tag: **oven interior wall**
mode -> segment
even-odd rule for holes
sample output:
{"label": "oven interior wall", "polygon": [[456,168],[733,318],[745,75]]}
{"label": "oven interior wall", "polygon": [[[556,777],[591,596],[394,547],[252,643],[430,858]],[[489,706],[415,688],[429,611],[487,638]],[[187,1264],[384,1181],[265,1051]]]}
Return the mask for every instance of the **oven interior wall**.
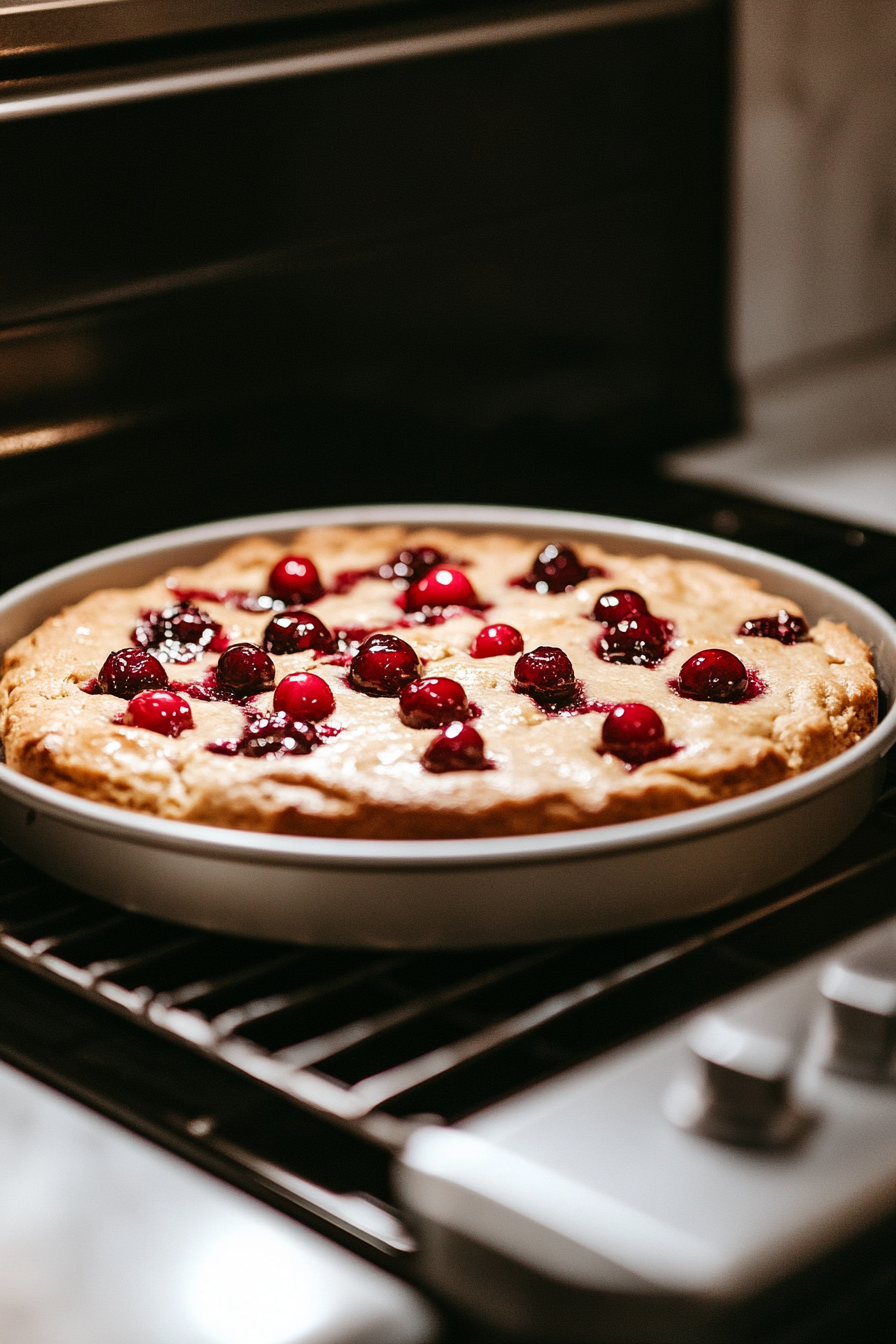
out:
{"label": "oven interior wall", "polygon": [[[725,337],[728,99],[728,12],[712,2],[680,13],[578,33],[188,95],[14,119],[0,119],[6,209],[0,223],[0,468],[4,577],[8,582],[91,547],[161,528],[229,514],[341,501],[448,499],[556,504],[600,509],[606,483],[659,451],[731,429],[735,410]],[[14,86],[18,98],[73,83],[75,74],[32,72]],[[32,518],[37,508],[43,521],[38,545]]]}

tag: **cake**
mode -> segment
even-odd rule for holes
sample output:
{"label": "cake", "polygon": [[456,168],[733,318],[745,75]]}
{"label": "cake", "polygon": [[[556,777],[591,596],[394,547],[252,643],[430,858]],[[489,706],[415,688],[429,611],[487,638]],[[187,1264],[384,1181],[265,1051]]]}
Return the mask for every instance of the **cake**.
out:
{"label": "cake", "polygon": [[857,743],[877,722],[877,688],[869,649],[846,625],[822,618],[810,630],[797,604],[732,571],[703,561],[610,554],[593,543],[492,532],[473,535],[432,527],[308,528],[285,547],[264,536],[241,540],[201,567],[177,566],[141,588],[98,591],[50,619],[8,651],[0,684],[0,731],[9,767],[64,792],[136,812],[208,825],[274,833],[382,839],[433,839],[542,833],[619,823],[695,808],[771,785],[821,764]]}

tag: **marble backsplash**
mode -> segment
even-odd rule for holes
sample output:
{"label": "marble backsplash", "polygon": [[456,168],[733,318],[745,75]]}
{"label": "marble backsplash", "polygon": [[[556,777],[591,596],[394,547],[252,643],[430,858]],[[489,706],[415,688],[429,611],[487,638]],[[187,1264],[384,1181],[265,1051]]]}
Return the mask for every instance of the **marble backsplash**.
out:
{"label": "marble backsplash", "polygon": [[747,383],[756,375],[832,348],[847,347],[896,325],[896,0],[735,0],[737,95],[735,143],[734,342],[736,368]]}

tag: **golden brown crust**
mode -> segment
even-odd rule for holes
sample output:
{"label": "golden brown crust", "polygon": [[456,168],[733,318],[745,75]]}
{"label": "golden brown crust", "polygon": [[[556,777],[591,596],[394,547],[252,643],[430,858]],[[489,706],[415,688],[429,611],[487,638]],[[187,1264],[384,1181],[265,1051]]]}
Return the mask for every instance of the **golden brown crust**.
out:
{"label": "golden brown crust", "polygon": [[[575,543],[582,562],[604,567],[609,577],[587,580],[570,593],[543,596],[508,583],[528,570],[541,545],[499,532],[472,536],[436,528],[409,530],[392,525],[367,529],[323,528],[300,533],[288,549],[260,536],[238,542],[204,567],[177,569],[140,589],[99,591],[51,619],[8,651],[0,691],[0,726],[8,762],[15,770],[65,791],[139,812],[213,825],[268,832],[372,838],[441,838],[538,833],[609,824],[688,809],[761,788],[832,758],[862,738],[876,723],[877,689],[868,647],[845,626],[821,619],[806,642],[790,646],[735,634],[747,618],[799,608],[787,599],[763,593],[755,582],[706,562],[609,555],[593,544]],[[514,658],[471,659],[467,650],[482,621],[471,614],[397,633],[415,645],[429,673],[459,679],[482,714],[477,724],[496,769],[435,775],[423,771],[419,757],[436,732],[406,728],[399,720],[395,700],[360,696],[345,683],[345,669],[307,653],[275,657],[278,680],[288,672],[311,669],[329,681],[337,703],[331,722],[342,730],[307,757],[255,758],[209,754],[208,742],[240,736],[244,720],[238,705],[192,701],[195,729],[175,739],[114,723],[125,702],[81,691],[110,651],[127,646],[140,611],[170,602],[172,589],[262,591],[272,565],[286,552],[312,555],[326,585],[341,571],[374,569],[403,546],[433,545],[464,565],[492,620],[520,628],[528,650],[542,643],[562,646],[570,656],[587,697],[607,703],[637,700],[656,708],[679,752],[631,771],[600,748],[603,713],[551,717],[510,687]],[[656,669],[605,664],[592,651],[598,627],[584,618],[609,586],[641,591],[653,612],[675,622],[675,648]],[[734,651],[767,685],[764,694],[737,706],[689,701],[675,695],[669,685],[688,656],[708,646]],[[384,580],[364,578],[348,594],[324,596],[313,609],[329,627],[398,627],[395,590]],[[270,616],[202,600],[231,638],[258,641]],[[183,680],[200,680],[216,657],[208,655],[177,670]]]}

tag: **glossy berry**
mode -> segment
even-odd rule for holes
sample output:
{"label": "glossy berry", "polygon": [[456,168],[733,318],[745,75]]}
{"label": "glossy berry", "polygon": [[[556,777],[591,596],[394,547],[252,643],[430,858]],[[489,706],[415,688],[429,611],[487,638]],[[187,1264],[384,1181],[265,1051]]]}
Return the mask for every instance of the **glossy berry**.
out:
{"label": "glossy berry", "polygon": [[349,672],[349,681],[353,688],[366,694],[378,696],[398,696],[403,686],[417,678],[421,669],[417,654],[409,644],[396,636],[375,632],[363,642],[351,662]]}
{"label": "glossy berry", "polygon": [[446,558],[443,553],[432,547],[422,547],[418,549],[404,549],[389,561],[379,567],[376,573],[381,578],[391,580],[395,587],[404,590],[428,573],[432,568],[443,563]]}
{"label": "glossy berry", "polygon": [[152,655],[141,649],[128,648],[111,653],[104,662],[97,676],[97,688],[102,693],[114,695],[129,700],[144,690],[158,690],[168,686],[168,677],[162,664]]}
{"label": "glossy berry", "polygon": [[503,655],[515,656],[523,652],[524,642],[521,633],[514,627],[504,624],[494,624],[483,627],[474,639],[469,651],[471,657],[479,659]]}
{"label": "glossy berry", "polygon": [[603,573],[598,567],[586,567],[581,564],[574,550],[570,547],[551,543],[544,548],[535,561],[529,574],[517,581],[519,586],[545,594],[569,591],[588,578]]}
{"label": "glossy berry", "polygon": [[323,588],[318,572],[313,562],[306,557],[286,556],[275,565],[270,574],[268,582],[268,591],[275,597],[292,605],[297,605],[314,601],[322,596]]}
{"label": "glossy berry", "polygon": [[597,600],[591,618],[612,625],[630,617],[649,614],[647,604],[641,595],[631,590],[615,589],[602,594]]}
{"label": "glossy berry", "polygon": [[476,608],[479,604],[479,600],[467,576],[459,569],[444,565],[438,565],[412,584],[407,594],[406,609],[409,613],[419,611],[439,611],[447,606],[452,605]]}
{"label": "glossy berry", "polygon": [[574,699],[578,690],[574,669],[567,655],[561,649],[549,646],[541,646],[519,658],[514,668],[514,689],[518,692],[528,694],[541,704],[562,704]]}
{"label": "glossy berry", "polygon": [[455,680],[439,677],[429,677],[412,681],[402,688],[399,699],[400,718],[407,727],[419,729],[440,727],[453,721],[465,721],[469,716],[469,706],[464,688]]}
{"label": "glossy berry", "polygon": [[669,746],[666,742],[663,721],[651,707],[638,703],[625,703],[613,707],[608,714],[602,729],[602,743],[605,750],[612,753],[632,765],[638,765],[669,752]]}
{"label": "glossy berry", "polygon": [[170,737],[178,737],[182,731],[194,728],[191,707],[185,699],[171,691],[154,690],[141,692],[130,701],[122,719],[123,724],[149,730]]}
{"label": "glossy berry", "polygon": [[743,623],[738,632],[740,636],[772,638],[788,646],[808,639],[808,626],[804,619],[781,609],[776,615],[749,619]]}
{"label": "glossy berry", "polygon": [[652,666],[662,660],[666,653],[667,634],[663,624],[650,615],[633,615],[607,628],[596,644],[595,651],[603,661],[633,665]]}
{"label": "glossy berry", "polygon": [[433,773],[481,769],[485,766],[484,744],[480,734],[467,723],[452,722],[429,745],[420,760],[424,768]]}
{"label": "glossy berry", "polygon": [[709,649],[696,654],[687,660],[682,667],[677,680],[677,691],[683,697],[696,700],[729,703],[742,699],[748,690],[749,684],[748,675],[743,663],[732,653],[719,649]]}
{"label": "glossy berry", "polygon": [[307,755],[320,741],[313,727],[308,723],[294,720],[288,713],[278,712],[258,717],[247,725],[238,748],[239,754],[251,757],[297,755]]}
{"label": "glossy berry", "polygon": [[144,649],[153,649],[160,661],[180,663],[194,661],[202,652],[215,647],[220,641],[221,627],[212,617],[186,600],[163,609],[145,613],[132,635],[135,644]]}
{"label": "glossy berry", "polygon": [[222,654],[215,670],[216,682],[222,689],[240,694],[253,694],[269,689],[273,686],[275,674],[274,664],[268,655],[254,644],[245,642],[233,645]]}
{"label": "glossy berry", "polygon": [[274,694],[273,705],[275,711],[283,711],[294,719],[317,722],[325,718],[335,710],[335,702],[332,690],[324,679],[314,673],[298,672],[286,676],[277,686]]}
{"label": "glossy berry", "polygon": [[307,611],[297,610],[278,613],[269,623],[264,632],[263,647],[267,652],[282,655],[309,650],[331,653],[336,649],[336,641],[333,635],[318,617]]}

